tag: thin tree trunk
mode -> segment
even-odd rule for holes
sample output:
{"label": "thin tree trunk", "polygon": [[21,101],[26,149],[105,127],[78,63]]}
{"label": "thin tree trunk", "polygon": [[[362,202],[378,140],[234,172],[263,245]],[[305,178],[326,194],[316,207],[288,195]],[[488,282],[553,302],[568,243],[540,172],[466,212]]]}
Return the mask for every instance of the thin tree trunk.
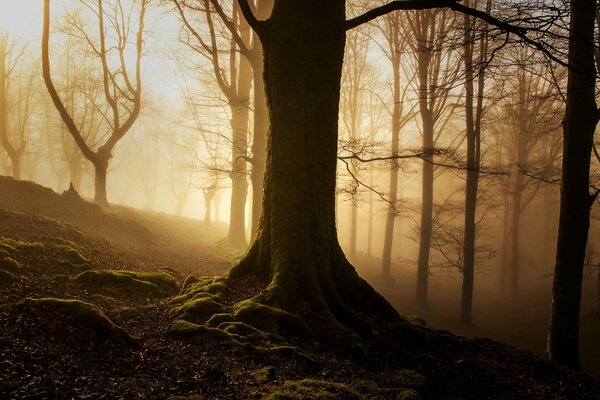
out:
{"label": "thin tree trunk", "polygon": [[509,255],[510,227],[510,195],[508,189],[504,191],[503,198],[503,219],[502,234],[500,254],[499,277],[499,285],[500,293],[503,297],[507,291],[508,283],[508,263]]}
{"label": "thin tree trunk", "polygon": [[101,206],[108,206],[107,193],[106,187],[107,181],[108,160],[99,159],[94,162],[95,180],[94,178],[95,185],[94,202]]}
{"label": "thin tree trunk", "polygon": [[516,171],[515,183],[513,189],[511,206],[510,243],[510,252],[511,256],[510,269],[510,293],[512,300],[518,295],[519,291],[520,254],[520,229],[521,211],[523,184],[523,175],[518,171]]}
{"label": "thin tree trunk", "polygon": [[[233,105],[231,108],[232,112],[231,125],[233,133],[232,150],[232,171],[230,175],[232,185],[231,190],[230,213],[230,220],[227,240],[230,245],[241,250],[247,245],[245,227],[245,213],[247,194],[248,189],[246,156],[248,127],[248,120],[249,110],[247,102],[241,100],[240,105]],[[242,82],[242,68],[240,68],[240,82]],[[250,79],[245,82],[249,89]]]}
{"label": "thin tree trunk", "polygon": [[11,161],[12,175],[14,179],[20,180],[21,178],[21,155],[16,152],[12,153],[8,153]]}
{"label": "thin tree trunk", "polygon": [[548,340],[548,354],[551,359],[572,368],[579,369],[579,325],[582,279],[589,225],[590,209],[595,199],[589,192],[590,160],[594,135],[598,119],[598,111],[595,100],[594,28],[597,9],[596,0],[571,0],[570,5],[571,10],[569,50],[569,62],[571,66],[568,73],[566,113],[563,124],[563,168],[561,184],[561,200],[556,260],[553,287],[553,298]]}
{"label": "thin tree trunk", "polygon": [[[384,278],[391,278],[391,257],[393,244],[394,232],[397,210],[396,211],[397,203],[399,166],[396,160],[390,160],[389,202],[386,219],[382,260],[383,274]],[[398,155],[400,148],[400,121],[401,115],[400,76],[400,56],[399,52],[394,51],[391,55],[393,78],[393,95],[394,103],[392,111],[391,144],[390,154],[394,156]],[[397,50],[395,41],[392,46],[393,50]],[[398,40],[396,37],[390,40]]]}

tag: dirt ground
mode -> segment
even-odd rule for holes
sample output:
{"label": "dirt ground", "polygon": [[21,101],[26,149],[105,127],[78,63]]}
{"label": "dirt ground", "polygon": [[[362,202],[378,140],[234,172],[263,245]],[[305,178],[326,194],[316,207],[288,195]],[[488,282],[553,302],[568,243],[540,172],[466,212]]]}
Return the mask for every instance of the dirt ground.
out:
{"label": "dirt ground", "polygon": [[[450,399],[600,399],[600,384],[585,374],[569,371],[539,358],[530,351],[485,339],[469,340],[446,331],[402,322],[370,319],[375,333],[362,339],[367,356],[358,357],[336,350],[335,339],[321,331],[319,336],[241,342],[211,330],[188,337],[175,337],[169,333],[174,322],[173,306],[186,275],[209,276],[224,274],[238,257],[220,243],[226,227],[119,207],[104,210],[85,201],[63,197],[36,185],[0,178],[0,316],[0,398],[15,399],[114,399]],[[85,284],[81,275],[111,271],[130,284],[111,286]],[[244,280],[231,289],[225,303],[259,291],[263,283],[258,280]],[[410,294],[399,287],[385,288],[401,312],[416,313],[403,298]],[[431,327],[450,327],[452,316],[433,312],[426,316]],[[477,331],[460,333],[514,340],[484,327]],[[510,326],[522,324],[522,333],[542,322],[521,317]],[[363,271],[377,287],[376,269],[365,261]],[[158,282],[143,281],[146,271],[167,278]],[[487,316],[492,320],[501,316],[497,310]],[[505,308],[511,319],[516,308]]]}

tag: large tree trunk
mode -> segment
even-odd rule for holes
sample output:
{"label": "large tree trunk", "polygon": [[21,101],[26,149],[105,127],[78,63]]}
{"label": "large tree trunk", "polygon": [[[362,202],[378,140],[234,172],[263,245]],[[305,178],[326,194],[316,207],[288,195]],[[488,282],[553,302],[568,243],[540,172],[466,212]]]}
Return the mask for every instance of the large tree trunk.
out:
{"label": "large tree trunk", "polygon": [[595,100],[594,25],[597,11],[595,0],[571,0],[570,5],[571,10],[569,52],[569,61],[571,67],[568,72],[566,115],[563,124],[563,168],[561,186],[561,199],[556,261],[553,288],[553,298],[548,340],[548,354],[551,359],[573,368],[579,369],[579,325],[582,279],[589,224],[590,211],[594,198],[589,191],[589,172],[593,138],[598,119],[598,111]]}
{"label": "large tree trunk", "polygon": [[289,0],[276,3],[271,18],[261,26],[260,33],[264,48],[266,93],[270,119],[263,210],[256,238],[245,257],[230,273],[230,278],[246,273],[261,273],[270,278],[270,285],[254,300],[292,311],[302,299],[314,310],[334,324],[361,325],[351,309],[377,310],[396,315],[392,307],[363,280],[345,258],[338,241],[335,223],[335,193],[340,85],[345,38],[343,24],[345,17],[345,1]]}

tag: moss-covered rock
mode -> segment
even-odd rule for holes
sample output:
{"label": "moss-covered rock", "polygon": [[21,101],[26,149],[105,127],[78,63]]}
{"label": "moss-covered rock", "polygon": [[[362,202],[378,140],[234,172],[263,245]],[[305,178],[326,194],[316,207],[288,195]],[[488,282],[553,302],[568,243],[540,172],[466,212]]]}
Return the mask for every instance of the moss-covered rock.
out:
{"label": "moss-covered rock", "polygon": [[228,333],[237,335],[241,337],[244,342],[256,343],[267,342],[278,342],[282,339],[274,335],[266,333],[254,327],[244,323],[235,321],[228,321],[230,322],[225,322],[219,325],[218,328]]}
{"label": "moss-covered rock", "polygon": [[118,292],[118,289],[130,291],[136,291],[142,294],[154,296],[166,295],[170,293],[173,286],[171,280],[173,278],[165,274],[161,273],[141,273],[129,271],[107,270],[87,270],[76,276],[75,281],[81,284],[99,288],[108,288]]}
{"label": "moss-covered rock", "polygon": [[264,400],[302,400],[306,399],[317,400],[336,400],[340,399],[351,400],[366,400],[366,397],[349,386],[341,383],[308,379],[296,381],[285,381],[280,387],[273,387],[270,393],[263,397]]}
{"label": "moss-covered rock", "polygon": [[42,298],[26,298],[15,306],[16,309],[25,309],[29,308],[46,314],[57,314],[71,319],[74,323],[87,328],[101,336],[109,338],[115,339],[127,345],[134,345],[135,341],[131,337],[126,330],[112,322],[96,305],[78,300],[72,299]]}
{"label": "moss-covered rock", "polygon": [[308,327],[300,318],[293,314],[280,309],[268,306],[249,299],[236,304],[234,316],[237,321],[243,322],[265,332],[279,335],[283,332],[292,336],[304,337],[310,335],[310,331]]}
{"label": "moss-covered rock", "polygon": [[53,249],[59,254],[64,261],[72,265],[77,266],[81,266],[90,265],[90,261],[82,255],[80,251],[72,247],[65,245],[53,245]]}
{"label": "moss-covered rock", "polygon": [[209,327],[217,327],[222,324],[226,322],[235,322],[235,318],[231,314],[227,313],[219,313],[215,314],[207,321],[205,325]]}
{"label": "moss-covered rock", "polygon": [[118,271],[122,274],[125,274],[139,280],[148,282],[152,283],[157,286],[162,290],[167,293],[175,293],[178,289],[178,285],[176,280],[169,274],[165,272],[154,272],[122,271]]}
{"label": "moss-covered rock", "polygon": [[185,279],[182,286],[182,290],[184,291],[192,285],[198,283],[200,280],[200,278],[194,275],[190,275],[185,278]]}
{"label": "moss-covered rock", "polygon": [[224,344],[231,344],[240,343],[237,339],[241,338],[237,335],[228,333],[220,329],[212,328],[182,320],[176,320],[170,327],[168,332],[169,336],[179,339],[187,339],[194,338],[208,342],[212,342]]}
{"label": "moss-covered rock", "polygon": [[209,320],[213,315],[227,312],[227,309],[221,304],[208,297],[200,298],[188,301],[182,305],[173,309],[172,313],[176,315],[180,319],[181,319],[198,324],[203,324]]}

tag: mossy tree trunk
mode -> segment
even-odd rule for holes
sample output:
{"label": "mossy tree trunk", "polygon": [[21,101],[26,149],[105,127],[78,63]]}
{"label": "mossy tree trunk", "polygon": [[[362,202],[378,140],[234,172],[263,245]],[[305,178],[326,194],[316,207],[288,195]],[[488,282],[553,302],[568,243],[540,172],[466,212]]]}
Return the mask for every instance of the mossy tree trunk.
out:
{"label": "mossy tree trunk", "polygon": [[[345,44],[345,1],[290,0],[276,2],[270,20],[254,22],[264,47],[265,85],[270,124],[267,146],[267,157],[263,209],[256,237],[245,257],[230,273],[230,278],[246,273],[263,274],[271,280],[269,286],[257,297],[257,301],[291,310],[302,298],[317,312],[333,322],[340,322],[353,326],[362,325],[350,309],[377,310],[396,315],[392,307],[363,280],[345,258],[338,241],[335,223],[335,192],[341,71]],[[246,3],[245,15],[251,13]]]}

